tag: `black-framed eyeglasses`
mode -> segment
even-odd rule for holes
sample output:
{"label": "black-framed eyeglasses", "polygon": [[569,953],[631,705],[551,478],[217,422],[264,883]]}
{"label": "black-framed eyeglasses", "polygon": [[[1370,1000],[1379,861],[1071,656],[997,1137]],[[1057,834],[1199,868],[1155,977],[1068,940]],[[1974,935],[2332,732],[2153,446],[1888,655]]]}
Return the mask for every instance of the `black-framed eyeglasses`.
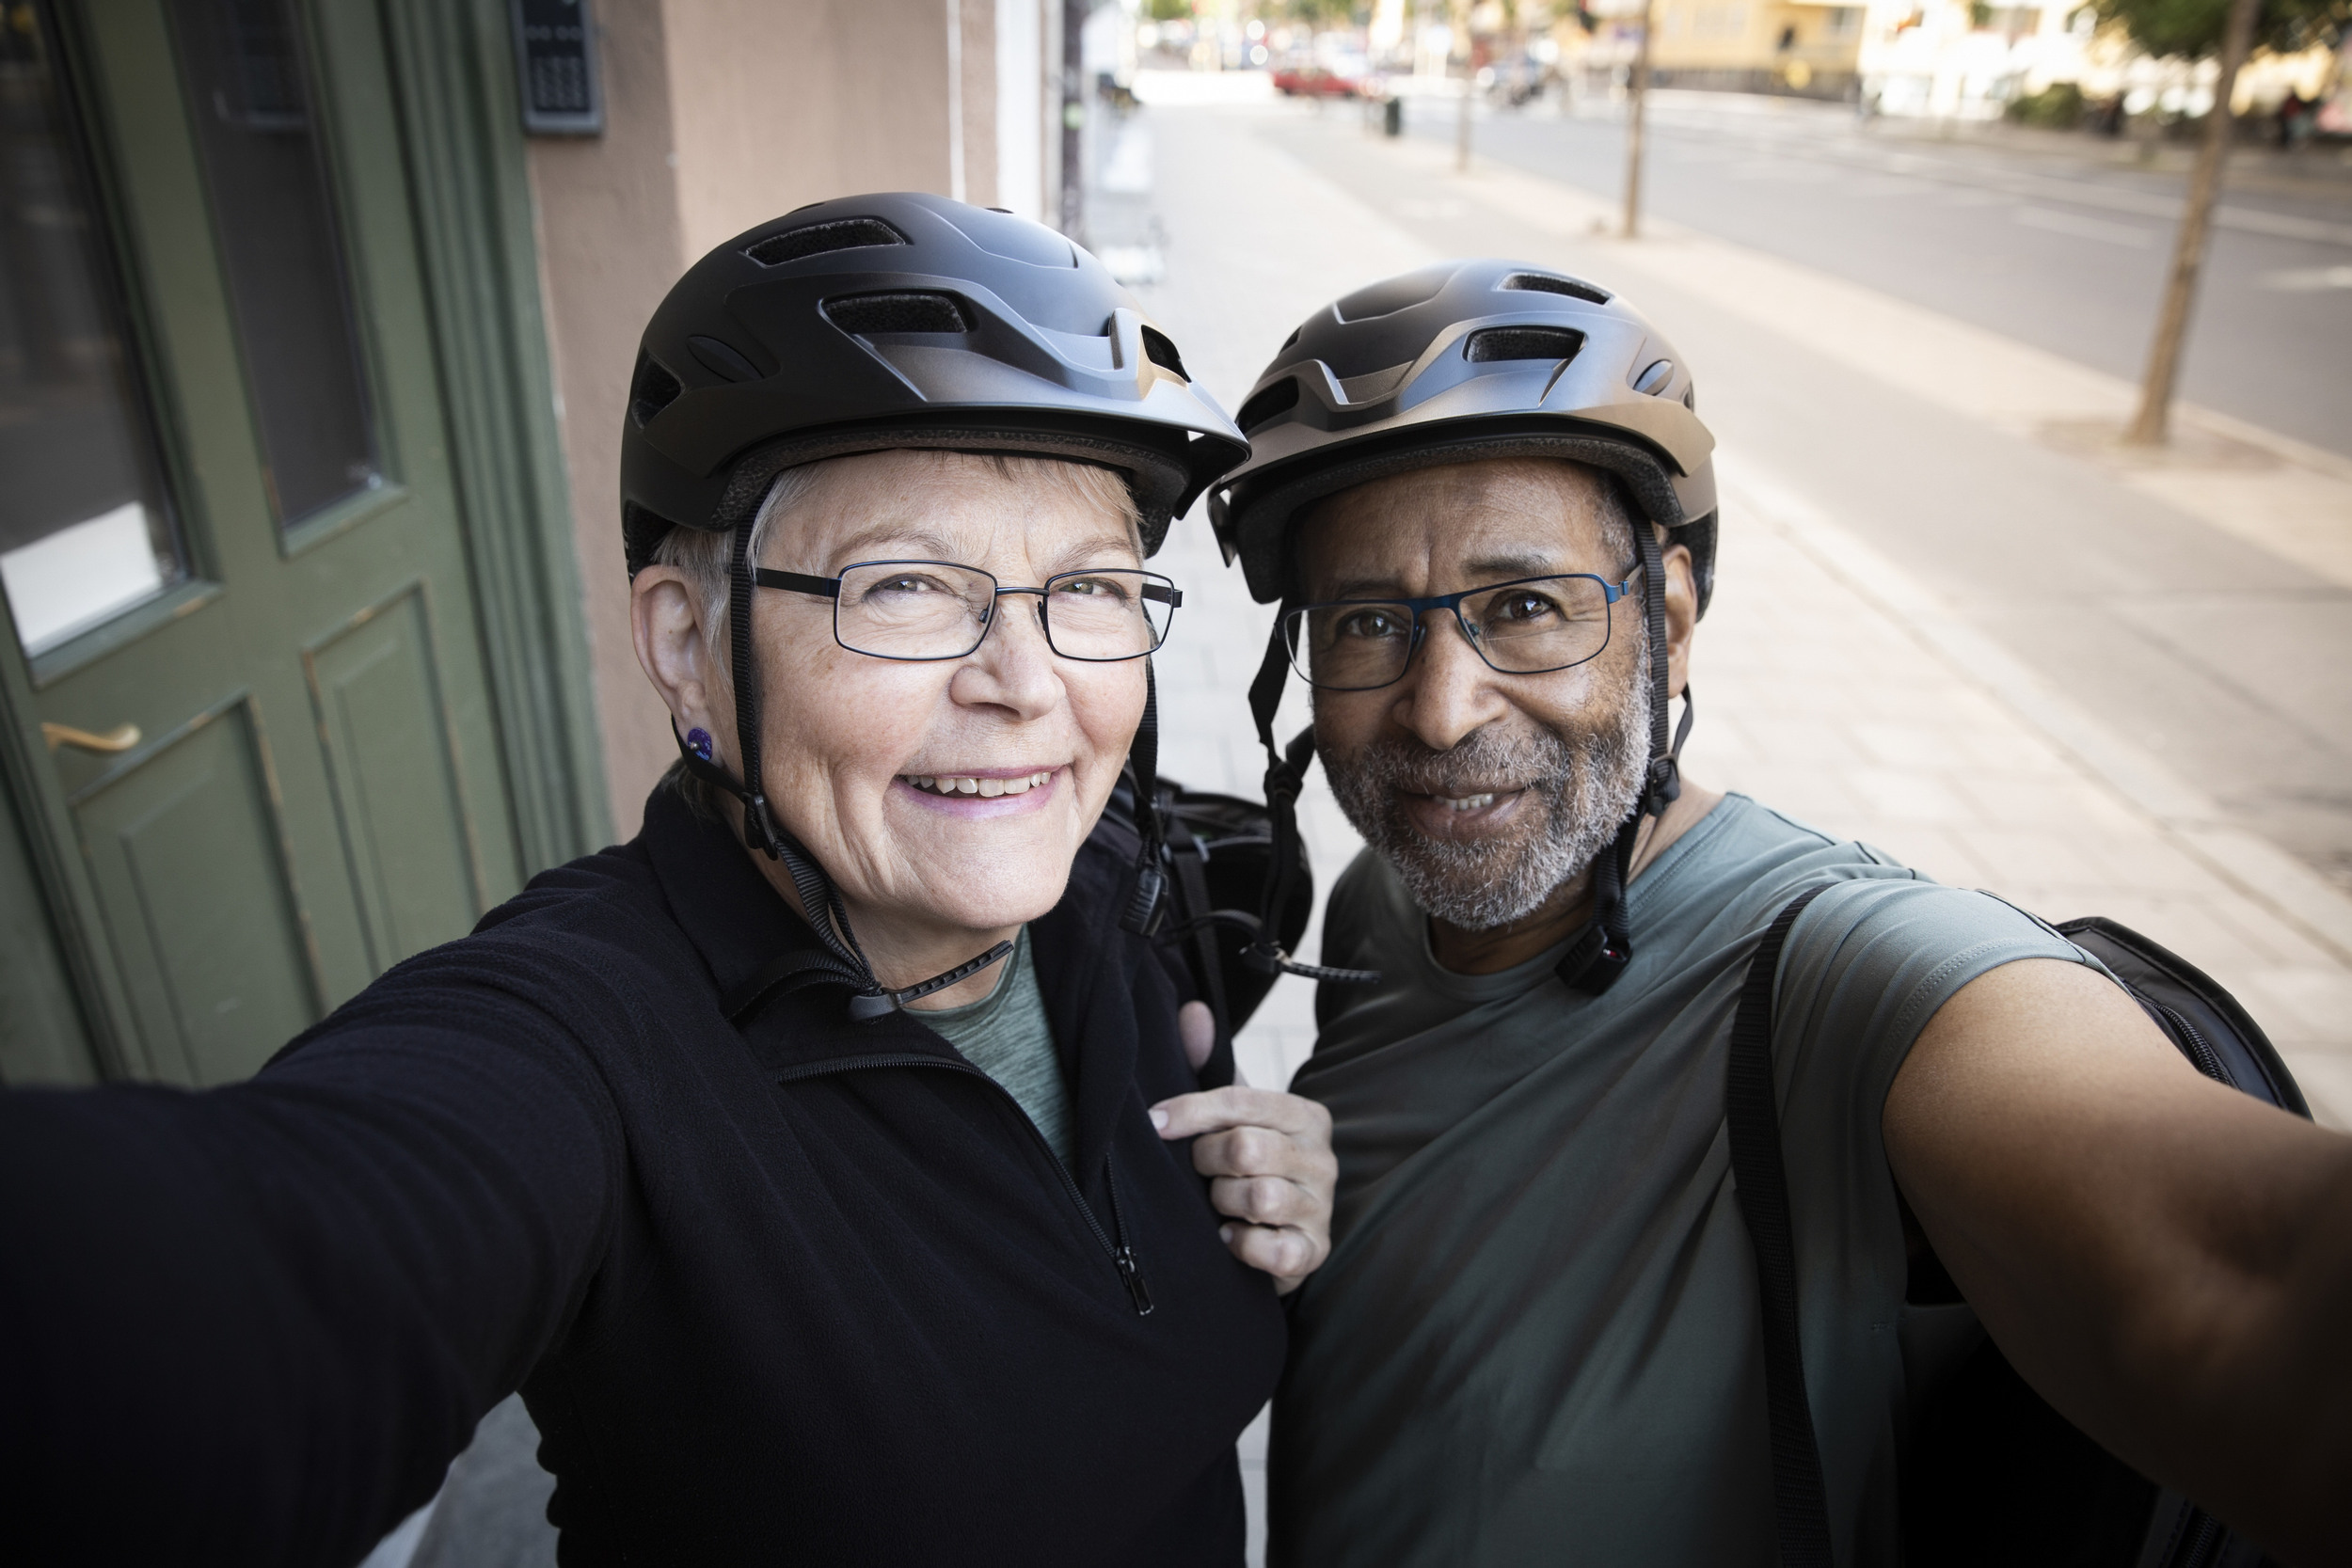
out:
{"label": "black-framed eyeglasses", "polygon": [[1401,679],[1426,633],[1426,614],[1451,611],[1466,640],[1490,668],[1504,673],[1544,673],[1573,667],[1599,655],[1609,643],[1613,606],[1632,592],[1639,566],[1615,584],[1593,574],[1562,574],[1488,584],[1448,594],[1413,598],[1344,600],[1301,607],[1286,612],[1281,625],[1293,667],[1313,686],[1326,690],[1370,690]]}
{"label": "black-framed eyeglasses", "polygon": [[907,661],[950,660],[968,657],[984,641],[1003,594],[1037,595],[1040,625],[1055,654],[1076,661],[1111,662],[1144,657],[1160,648],[1183,595],[1169,578],[1129,568],[1095,568],[1055,574],[1039,586],[1007,586],[980,568],[939,561],[877,561],[853,563],[831,578],[758,567],[751,575],[758,586],[833,599],[835,641],[845,649],[870,657]]}

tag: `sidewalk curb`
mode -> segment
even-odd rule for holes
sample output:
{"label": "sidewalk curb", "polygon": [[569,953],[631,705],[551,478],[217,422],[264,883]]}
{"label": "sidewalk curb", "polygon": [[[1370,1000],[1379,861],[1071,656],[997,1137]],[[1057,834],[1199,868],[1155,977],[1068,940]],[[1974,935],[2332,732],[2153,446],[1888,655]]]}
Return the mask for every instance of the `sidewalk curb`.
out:
{"label": "sidewalk curb", "polygon": [[1763,474],[1740,457],[1718,449],[1715,458],[1728,496],[1832,576],[1883,612],[1961,678],[1986,690],[2090,777],[2107,786],[2149,817],[2169,842],[2233,888],[2322,946],[2340,962],[2352,966],[2352,899],[2277,847],[2230,823],[2209,797],[2059,692],[2042,674],[1965,622],[1917,579],[1839,525],[1823,510]]}

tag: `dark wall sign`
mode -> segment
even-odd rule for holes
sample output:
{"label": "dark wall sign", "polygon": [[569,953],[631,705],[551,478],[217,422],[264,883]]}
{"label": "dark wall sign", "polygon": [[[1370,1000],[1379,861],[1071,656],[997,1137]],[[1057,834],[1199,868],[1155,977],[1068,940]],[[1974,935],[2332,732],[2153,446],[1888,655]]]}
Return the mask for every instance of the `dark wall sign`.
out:
{"label": "dark wall sign", "polygon": [[588,0],[510,0],[525,132],[533,135],[594,135],[603,131],[603,113],[594,25]]}

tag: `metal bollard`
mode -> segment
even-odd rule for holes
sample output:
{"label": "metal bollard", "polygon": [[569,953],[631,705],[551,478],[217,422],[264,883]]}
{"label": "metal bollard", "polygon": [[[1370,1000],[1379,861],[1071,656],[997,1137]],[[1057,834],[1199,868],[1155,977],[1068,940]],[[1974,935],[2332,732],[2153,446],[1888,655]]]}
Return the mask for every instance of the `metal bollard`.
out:
{"label": "metal bollard", "polygon": [[1387,99],[1383,106],[1382,120],[1384,134],[1390,137],[1396,137],[1402,135],[1404,115],[1402,99],[1392,96]]}

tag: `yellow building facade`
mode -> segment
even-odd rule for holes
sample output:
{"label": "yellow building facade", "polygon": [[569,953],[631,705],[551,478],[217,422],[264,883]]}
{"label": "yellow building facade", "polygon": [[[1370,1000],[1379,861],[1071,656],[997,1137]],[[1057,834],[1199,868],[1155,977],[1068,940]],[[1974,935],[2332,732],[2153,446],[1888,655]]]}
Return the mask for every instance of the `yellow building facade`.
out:
{"label": "yellow building facade", "polygon": [[1781,0],[1656,0],[1654,14],[1657,33],[1652,45],[1652,78],[1659,86],[1790,93],[1825,98],[1846,97],[1857,81],[1865,7]]}

